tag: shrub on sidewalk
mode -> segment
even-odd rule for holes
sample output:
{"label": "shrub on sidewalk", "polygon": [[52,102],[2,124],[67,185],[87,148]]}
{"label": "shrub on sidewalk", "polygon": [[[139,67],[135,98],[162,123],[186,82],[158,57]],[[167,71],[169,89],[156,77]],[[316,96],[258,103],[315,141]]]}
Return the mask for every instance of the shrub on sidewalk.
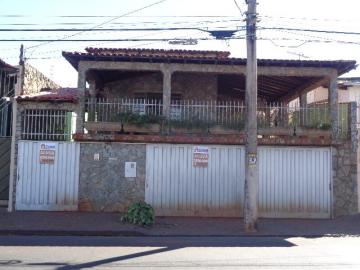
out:
{"label": "shrub on sidewalk", "polygon": [[154,211],[151,205],[148,204],[144,202],[136,202],[131,205],[125,214],[121,217],[121,221],[136,224],[143,226],[149,226],[153,225],[155,220],[154,215]]}

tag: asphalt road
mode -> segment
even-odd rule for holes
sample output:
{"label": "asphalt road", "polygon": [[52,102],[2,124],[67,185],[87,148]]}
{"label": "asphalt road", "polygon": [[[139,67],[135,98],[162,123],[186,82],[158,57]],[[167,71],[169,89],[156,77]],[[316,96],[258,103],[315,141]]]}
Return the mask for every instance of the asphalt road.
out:
{"label": "asphalt road", "polygon": [[55,269],[59,270],[80,269],[199,269],[360,269],[360,237],[287,238],[275,237],[55,237],[33,236],[0,236],[0,269]]}

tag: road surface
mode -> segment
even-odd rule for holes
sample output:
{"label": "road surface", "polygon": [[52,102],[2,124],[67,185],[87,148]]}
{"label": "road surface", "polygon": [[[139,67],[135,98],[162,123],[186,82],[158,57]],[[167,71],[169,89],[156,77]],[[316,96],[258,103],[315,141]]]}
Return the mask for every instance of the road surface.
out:
{"label": "road surface", "polygon": [[54,269],[58,270],[81,269],[219,269],[328,269],[360,269],[360,237],[291,238],[271,237],[81,237],[19,236],[0,236],[0,269]]}

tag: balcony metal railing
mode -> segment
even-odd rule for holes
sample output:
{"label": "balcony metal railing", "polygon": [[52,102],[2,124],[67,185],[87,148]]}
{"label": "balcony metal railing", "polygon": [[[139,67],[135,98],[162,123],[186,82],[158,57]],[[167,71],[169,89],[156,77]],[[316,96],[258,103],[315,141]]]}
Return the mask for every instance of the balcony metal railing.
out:
{"label": "balcony metal railing", "polygon": [[[186,100],[172,101],[170,109],[170,116],[167,120],[163,115],[163,105],[161,101],[157,100],[133,99],[118,99],[109,99],[87,100],[86,107],[85,127],[90,131],[92,127],[97,132],[111,132],[115,131],[124,132],[141,132],[137,128],[146,126],[149,132],[160,132],[164,129],[180,132],[205,132],[217,134],[237,133],[244,130],[246,118],[246,106],[240,101],[204,101]],[[305,135],[313,131],[318,134],[330,134],[331,126],[329,109],[327,104],[308,105],[306,108],[285,106],[277,103],[259,104],[257,118],[260,135]],[[75,117],[73,113],[65,110],[26,109],[21,116],[21,138],[28,140],[71,140],[72,135],[75,131]],[[340,136],[345,139],[348,135],[348,104],[339,104],[339,122]]]}
{"label": "balcony metal railing", "polygon": [[[114,98],[116,99],[88,99],[87,104],[88,122],[125,122],[138,121],[139,116],[143,122],[149,119],[154,122],[166,121],[170,126],[191,128],[207,128],[218,126],[226,129],[230,129],[240,131],[244,129],[245,125],[246,108],[243,102],[239,101],[210,101],[188,100],[172,100],[170,108],[170,118],[166,120],[163,116],[163,105],[160,100],[130,99]],[[306,107],[290,106],[279,103],[270,103],[268,104],[259,104],[257,118],[259,129],[267,129],[272,128],[297,130],[304,129],[331,130],[330,112],[327,104],[319,104],[309,105]],[[346,136],[348,129],[348,110],[347,104],[339,104],[339,127],[342,137]]]}

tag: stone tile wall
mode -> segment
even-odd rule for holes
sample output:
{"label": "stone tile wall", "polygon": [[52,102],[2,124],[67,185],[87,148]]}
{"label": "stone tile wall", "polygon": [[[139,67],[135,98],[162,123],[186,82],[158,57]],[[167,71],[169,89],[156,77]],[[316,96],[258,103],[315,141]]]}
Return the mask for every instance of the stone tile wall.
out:
{"label": "stone tile wall", "polygon": [[[79,211],[91,211],[122,212],[126,210],[133,202],[145,200],[145,180],[146,158],[146,144],[103,143],[81,143],[80,158],[79,198]],[[126,178],[124,170],[126,161],[136,162],[136,178]],[[94,160],[94,155],[99,155],[99,160]]]}
{"label": "stone tile wall", "polygon": [[334,141],[332,149],[333,183],[333,212],[335,217],[343,215],[355,214],[359,212],[358,205],[358,151],[358,142],[359,144],[357,126],[357,107],[356,103],[350,103],[349,108],[349,140],[342,140]]}
{"label": "stone tile wall", "polygon": [[358,211],[357,168],[357,150],[352,149],[350,142],[343,142],[336,146],[332,147],[333,185],[333,212],[335,217],[357,213]]}

